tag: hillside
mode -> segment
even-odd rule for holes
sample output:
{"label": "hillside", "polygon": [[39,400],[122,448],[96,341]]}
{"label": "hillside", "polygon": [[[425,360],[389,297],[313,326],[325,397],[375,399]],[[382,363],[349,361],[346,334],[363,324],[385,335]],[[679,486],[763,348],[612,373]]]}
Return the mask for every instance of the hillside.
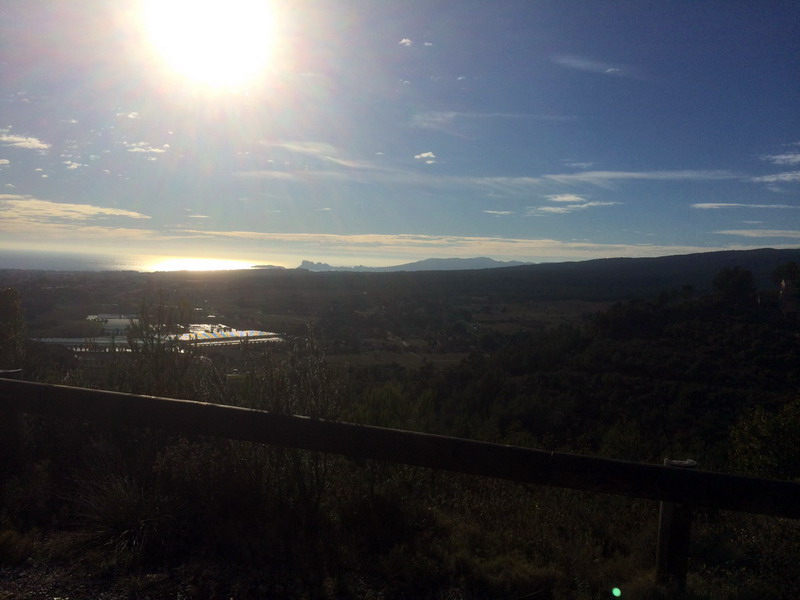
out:
{"label": "hillside", "polygon": [[[23,372],[29,380],[177,398],[656,464],[666,457],[697,460],[703,469],[791,480],[800,476],[798,321],[782,314],[769,275],[797,253],[762,251],[642,260],[611,260],[478,271],[382,273],[312,273],[300,271],[201,273],[14,273],[31,329],[86,325],[84,314],[131,306],[170,328],[195,315],[294,327],[290,343],[272,348],[250,345],[227,349],[169,347],[147,327],[137,328],[127,352],[75,352],[33,341],[24,346]],[[658,503],[502,481],[199,436],[185,436],[118,423],[110,430],[79,419],[53,418],[0,419],[0,501],[0,597],[80,597],[111,590],[109,597],[364,598],[603,598],[614,585],[629,598],[662,598],[652,580]],[[794,598],[800,582],[800,537],[796,521],[704,509],[695,511],[688,588],[693,599]],[[719,287],[718,269],[733,266],[750,268],[765,286]],[[638,299],[622,302],[567,299],[570,293],[590,299],[628,294]],[[5,328],[12,342],[23,330],[18,319]],[[23,313],[15,301],[6,303],[3,315]],[[683,287],[695,281],[703,291],[716,281],[711,295]]]}
{"label": "hillside", "polygon": [[[486,295],[502,299],[548,299],[617,300],[649,296],[662,290],[691,286],[698,292],[708,291],[714,275],[722,269],[737,266],[752,271],[759,288],[769,287],[771,274],[776,265],[791,262],[800,262],[800,250],[761,249],[752,251],[725,251],[652,258],[615,258],[573,262],[549,263],[504,267],[443,271],[427,270],[392,272],[333,272],[313,273],[319,279],[306,279],[307,273],[294,271],[268,272],[278,281],[299,286],[309,284],[320,289],[331,288],[360,290],[377,293],[383,290],[406,293],[458,295]],[[237,278],[251,279],[242,273]]]}

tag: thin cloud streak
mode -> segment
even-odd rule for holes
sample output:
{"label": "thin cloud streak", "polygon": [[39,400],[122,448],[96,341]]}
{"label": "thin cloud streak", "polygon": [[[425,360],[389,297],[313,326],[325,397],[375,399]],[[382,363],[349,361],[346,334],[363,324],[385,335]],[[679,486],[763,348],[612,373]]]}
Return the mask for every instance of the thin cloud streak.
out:
{"label": "thin cloud streak", "polygon": [[740,176],[726,170],[658,170],[654,171],[587,171],[578,173],[543,175],[542,178],[562,183],[587,183],[599,186],[606,186],[611,182],[622,181],[710,181],[732,179],[739,179]]}
{"label": "thin cloud streak", "polygon": [[[326,142],[285,142],[279,143],[261,142],[262,145],[279,147],[297,153],[316,157],[354,171],[372,171],[375,183],[408,184],[428,184],[442,186],[468,187],[476,185],[508,191],[514,188],[528,188],[552,183],[571,184],[586,184],[607,188],[610,183],[619,181],[711,181],[733,179],[741,179],[741,175],[725,170],[666,170],[644,171],[587,171],[511,177],[477,177],[466,175],[422,175],[417,172],[377,165],[367,161],[344,158],[340,149]],[[259,169],[233,173],[237,177],[290,179],[294,176],[299,180],[331,178],[338,180],[347,179],[348,174],[337,171],[297,169],[293,171],[274,169]],[[436,161],[437,156],[432,152],[428,151],[413,156],[418,160]],[[470,113],[442,113],[427,113],[438,115],[444,120],[463,115],[477,116]],[[522,116],[500,113],[492,113],[484,116],[518,117]],[[358,173],[360,179],[364,174]],[[592,163],[581,163],[588,166]]]}
{"label": "thin cloud streak", "polygon": [[795,171],[791,172],[787,172],[752,178],[750,181],[762,183],[785,183],[800,182],[800,171]]}
{"label": "thin cloud streak", "polygon": [[80,221],[94,219],[100,217],[121,217],[137,219],[150,219],[150,217],[134,211],[81,204],[61,203],[40,200],[27,196],[0,194],[0,202],[3,206],[3,221],[6,226],[12,221],[42,221],[46,222],[58,220]]}
{"label": "thin cloud streak", "polygon": [[756,204],[734,203],[696,203],[690,205],[691,208],[703,210],[712,210],[736,208],[755,209],[795,209],[800,208],[800,206],[796,206],[783,204]]}
{"label": "thin cloud streak", "polygon": [[467,112],[452,110],[434,110],[415,114],[411,119],[411,125],[423,129],[440,129],[451,124],[458,119],[471,120],[512,119],[530,119],[538,121],[573,121],[574,117],[559,115],[548,115],[521,113],[487,112],[483,113],[479,112]]}
{"label": "thin cloud streak", "polygon": [[713,233],[724,235],[738,236],[752,238],[789,238],[800,239],[800,230],[720,230]]}
{"label": "thin cloud streak", "polygon": [[800,152],[792,152],[776,155],[766,155],[761,158],[774,164],[783,166],[800,164]]}
{"label": "thin cloud streak", "polygon": [[526,214],[528,216],[534,216],[542,214],[567,214],[578,211],[601,206],[611,206],[621,204],[620,202],[608,201],[590,201],[571,204],[556,206],[528,207]]}
{"label": "thin cloud streak", "polygon": [[368,253],[378,253],[386,255],[426,258],[431,256],[454,257],[489,255],[514,259],[537,261],[587,259],[606,257],[650,257],[733,249],[749,249],[748,245],[712,247],[612,244],[541,239],[400,234],[396,235],[380,234],[365,234],[349,235],[302,233],[270,233],[247,231],[211,231],[187,230],[183,233],[214,239],[257,242],[260,248],[265,244],[292,245],[298,252],[316,252],[321,247],[332,253],[350,253],[356,256]]}
{"label": "thin cloud streak", "polygon": [[338,155],[340,151],[337,147],[325,142],[293,141],[276,143],[262,142],[263,145],[279,147],[296,153],[326,158],[332,156]]}
{"label": "thin cloud streak", "polygon": [[[326,142],[302,141],[278,142],[269,142],[263,141],[259,143],[264,146],[280,148],[299,155],[312,157],[318,159],[324,163],[329,163],[355,170],[381,170],[381,168],[369,162],[343,157],[341,149]],[[253,177],[255,173],[265,173],[286,172],[288,171],[264,170],[234,173],[236,175]],[[303,173],[309,173],[304,168]]]}
{"label": "thin cloud streak", "polygon": [[632,75],[631,69],[627,66],[615,63],[610,63],[588,59],[583,57],[567,55],[557,55],[552,58],[553,63],[570,69],[610,76],[628,76]]}
{"label": "thin cloud streak", "polygon": [[[348,171],[326,170],[293,170],[265,169],[234,172],[235,176],[244,178],[294,180],[301,182],[312,180],[352,181],[394,185],[427,186],[438,189],[450,189],[481,188],[491,192],[498,192],[508,195],[520,195],[529,193],[537,188],[552,188],[553,184],[572,185],[590,185],[609,189],[615,182],[636,181],[711,181],[733,179],[740,179],[739,175],[723,170],[693,170],[632,172],[628,171],[589,171],[576,173],[548,174],[536,176],[500,177],[481,177],[466,175],[440,175],[374,165],[370,163],[337,159],[336,164],[352,169]],[[414,156],[421,161],[429,153],[424,153]]]}
{"label": "thin cloud streak", "polygon": [[0,142],[5,146],[14,148],[29,149],[42,151],[46,151],[51,148],[51,144],[42,141],[34,137],[23,136],[10,134],[8,129],[4,130],[0,130]]}
{"label": "thin cloud streak", "polygon": [[576,169],[586,170],[592,167],[594,164],[593,162],[581,161],[575,161],[566,159],[562,161],[565,166]]}
{"label": "thin cloud streak", "polygon": [[[52,250],[54,243],[59,243],[62,247],[75,246],[79,248],[85,242],[112,242],[116,252],[121,246],[128,247],[140,242],[167,242],[188,237],[184,235],[171,236],[151,229],[145,229],[118,227],[106,227],[98,225],[77,225],[73,223],[56,223],[33,220],[19,220],[10,222],[0,221],[0,231],[9,234],[5,242],[15,238],[25,241],[26,245]],[[75,243],[75,239],[81,239],[80,243]]]}
{"label": "thin cloud streak", "polygon": [[527,120],[553,122],[562,122],[574,120],[574,117],[559,115],[512,113],[494,112],[486,112],[428,111],[415,114],[411,119],[410,126],[416,128],[437,131],[458,137],[468,137],[459,127],[466,121],[514,120]]}
{"label": "thin cloud streak", "polygon": [[584,197],[576,194],[560,194],[550,195],[546,196],[547,200],[554,202],[560,202],[577,203],[586,201]]}

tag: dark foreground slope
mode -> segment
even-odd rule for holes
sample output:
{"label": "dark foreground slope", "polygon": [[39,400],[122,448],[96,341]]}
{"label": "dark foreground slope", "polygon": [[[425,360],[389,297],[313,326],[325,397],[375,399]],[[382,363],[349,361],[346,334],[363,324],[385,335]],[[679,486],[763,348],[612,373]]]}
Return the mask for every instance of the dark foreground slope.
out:
{"label": "dark foreground slope", "polygon": [[[6,447],[0,467],[0,597],[195,598],[605,598],[618,586],[626,598],[662,598],[652,583],[658,503],[512,483],[211,438],[182,436],[118,424],[111,431],[79,420],[28,418],[0,423],[20,433],[20,443]],[[785,479],[800,478],[799,323],[782,315],[773,294],[738,288],[739,294],[689,294],[687,290],[619,304],[590,318],[557,327],[502,334],[452,368],[387,366],[334,368],[310,341],[300,340],[278,352],[258,347],[241,348],[237,377],[230,377],[223,359],[171,351],[152,338],[128,352],[93,361],[90,356],[37,371],[47,381],[191,399],[648,462],[660,462],[664,457],[697,459],[703,468]],[[703,509],[694,515],[688,598],[734,600],[763,598],[794,599],[800,584],[800,532],[795,521]],[[294,272],[288,278],[272,277],[275,299],[288,291],[297,301],[388,298],[391,290],[357,287],[368,279]],[[137,294],[160,289],[150,282],[171,282],[175,290],[260,297],[261,273],[177,274],[132,279]],[[668,286],[658,284],[642,269],[628,272],[622,283],[649,281],[659,289],[681,287],[693,269],[691,262],[676,266]],[[604,279],[579,264],[561,282]],[[779,252],[758,277],[762,279],[794,255]],[[488,295],[469,273],[461,289]],[[728,265],[758,267],[734,253]],[[707,288],[720,262],[697,287]],[[402,288],[402,293],[423,296],[423,289]],[[62,285],[56,298],[63,302],[70,293]]]}

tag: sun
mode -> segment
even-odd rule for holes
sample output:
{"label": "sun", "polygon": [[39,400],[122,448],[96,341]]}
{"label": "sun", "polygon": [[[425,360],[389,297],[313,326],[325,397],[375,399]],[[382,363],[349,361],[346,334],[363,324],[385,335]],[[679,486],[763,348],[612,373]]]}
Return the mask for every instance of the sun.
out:
{"label": "sun", "polygon": [[148,42],[170,73],[193,83],[217,89],[246,87],[256,81],[266,70],[272,57],[274,41],[274,15],[269,0],[142,0],[142,23]]}

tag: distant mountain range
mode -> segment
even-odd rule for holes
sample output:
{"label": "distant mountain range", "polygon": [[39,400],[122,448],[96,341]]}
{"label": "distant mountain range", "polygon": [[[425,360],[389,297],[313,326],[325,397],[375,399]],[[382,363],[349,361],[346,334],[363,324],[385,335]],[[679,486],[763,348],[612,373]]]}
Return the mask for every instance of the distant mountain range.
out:
{"label": "distant mountain range", "polygon": [[526,265],[531,263],[515,261],[499,261],[486,257],[477,257],[473,258],[432,258],[405,264],[383,267],[368,267],[364,266],[342,267],[332,266],[326,263],[303,260],[298,268],[314,272],[345,271],[350,272],[388,272],[411,271],[440,271],[473,270],[520,266]]}
{"label": "distant mountain range", "polygon": [[698,293],[705,293],[711,290],[713,279],[720,270],[737,266],[751,271],[760,290],[776,289],[770,277],[777,266],[790,262],[800,263],[800,249],[766,249],[722,251],[648,258],[610,258],[571,262],[515,265],[487,259],[435,259],[391,267],[372,269],[355,267],[339,270],[324,264],[304,261],[299,268],[265,271],[264,275],[283,285],[309,285],[311,280],[320,289],[333,285],[369,293],[406,293],[459,296],[477,296],[489,294],[494,298],[503,298],[509,301],[532,300],[577,299],[612,301],[651,297],[660,292],[690,286]]}

